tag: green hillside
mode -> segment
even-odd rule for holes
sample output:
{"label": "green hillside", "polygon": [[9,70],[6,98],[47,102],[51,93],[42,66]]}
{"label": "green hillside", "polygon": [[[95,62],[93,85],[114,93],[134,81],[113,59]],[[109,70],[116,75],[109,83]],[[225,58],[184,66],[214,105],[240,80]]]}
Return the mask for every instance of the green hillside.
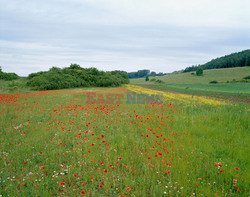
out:
{"label": "green hillside", "polygon": [[239,52],[230,54],[231,55],[226,55],[222,57],[219,57],[208,62],[202,65],[196,66],[193,65],[193,66],[185,68],[183,71],[184,72],[188,72],[195,71],[199,68],[201,68],[205,70],[210,69],[228,68],[239,67],[250,66],[250,49]]}
{"label": "green hillside", "polygon": [[[135,79],[130,80],[130,83],[148,87],[153,88],[184,93],[189,94],[195,95],[216,96],[216,97],[221,96],[235,100],[241,100],[245,102],[250,102],[250,84],[248,79],[248,83],[244,82],[240,83],[236,81],[242,81],[242,77],[243,78],[250,75],[250,67],[239,67],[235,68],[219,69],[208,70],[204,70],[203,76],[199,76],[193,75],[190,72],[188,73],[171,74],[159,77],[150,77],[148,82],[145,81],[145,78]],[[158,83],[154,81],[150,81],[153,79],[162,81],[162,83]],[[212,81],[216,81],[219,83],[214,84],[208,83]],[[230,98],[232,96],[235,98]]]}
{"label": "green hillside", "polygon": [[[240,80],[245,77],[250,75],[250,67],[238,67],[234,68],[218,69],[204,70],[203,75],[204,76],[198,76],[190,74],[193,72],[185,73],[172,74],[156,77],[149,77],[150,80],[154,78],[162,80],[164,83],[177,84],[207,84],[211,81],[215,80],[219,82],[223,82],[232,81],[233,79],[238,80]],[[132,84],[143,84],[147,83],[147,84],[152,83],[154,82],[145,82],[145,78],[141,78],[137,79],[131,79],[130,82]]]}

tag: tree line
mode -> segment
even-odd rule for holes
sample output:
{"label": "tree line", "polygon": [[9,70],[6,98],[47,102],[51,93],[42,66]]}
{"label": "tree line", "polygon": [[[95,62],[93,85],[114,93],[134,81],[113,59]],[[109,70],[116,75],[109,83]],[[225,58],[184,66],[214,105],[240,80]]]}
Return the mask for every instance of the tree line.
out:
{"label": "tree line", "polygon": [[9,73],[3,72],[1,66],[0,68],[0,80],[4,80],[8,81],[15,80],[19,78],[20,78],[17,74],[13,73]]}
{"label": "tree line", "polygon": [[203,70],[212,69],[226,68],[239,67],[250,66],[250,50],[245,50],[237,53],[233,53],[229,55],[224,56],[219,58],[214,59],[202,65],[195,65],[188,67],[183,70],[184,74],[186,72],[190,72],[195,71],[199,68],[202,68]]}
{"label": "tree line", "polygon": [[83,68],[76,64],[72,64],[68,67],[64,68],[53,67],[47,71],[43,71],[35,73],[31,73],[27,78],[28,80],[27,85],[37,90],[46,90],[63,89],[67,88],[86,87],[110,87],[108,86],[114,87],[119,86],[122,84],[130,83],[128,77],[125,73],[121,73],[114,71],[108,72],[100,71],[95,68]]}
{"label": "tree line", "polygon": [[138,78],[142,78],[148,76],[154,77],[155,76],[161,76],[165,75],[165,74],[161,72],[157,73],[153,71],[151,73],[150,70],[146,69],[142,69],[144,70],[139,70],[135,72],[129,72],[117,70],[116,71],[120,73],[124,73],[127,74],[129,79]]}

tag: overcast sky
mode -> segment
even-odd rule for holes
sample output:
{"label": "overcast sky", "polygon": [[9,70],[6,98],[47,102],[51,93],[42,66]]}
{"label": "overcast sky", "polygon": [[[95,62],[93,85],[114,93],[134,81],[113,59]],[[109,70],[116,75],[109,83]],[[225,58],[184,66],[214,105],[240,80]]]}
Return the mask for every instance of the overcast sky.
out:
{"label": "overcast sky", "polygon": [[14,72],[21,76],[26,76],[31,73],[49,69],[53,66],[66,67],[75,62],[83,67],[95,67],[101,70],[115,70],[136,71],[140,69],[147,69],[158,72],[170,72],[182,69],[188,66],[204,63],[214,58],[250,48],[250,0],[244,0],[116,0],[0,0],[0,65],[4,72]]}

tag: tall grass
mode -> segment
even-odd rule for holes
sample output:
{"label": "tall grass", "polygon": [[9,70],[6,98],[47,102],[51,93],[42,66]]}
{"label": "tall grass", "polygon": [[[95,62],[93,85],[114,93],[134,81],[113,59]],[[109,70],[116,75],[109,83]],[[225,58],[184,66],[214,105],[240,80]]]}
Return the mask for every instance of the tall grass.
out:
{"label": "tall grass", "polygon": [[[99,89],[77,89],[39,92],[27,94],[11,95],[1,95],[0,102],[0,124],[1,128],[0,137],[0,195],[5,196],[76,196],[84,195],[91,196],[214,196],[249,196],[249,182],[248,178],[249,168],[249,121],[248,116],[249,106],[242,103],[227,103],[219,106],[200,102],[193,102],[191,96],[187,102],[178,100],[178,97],[166,100],[161,104],[126,104],[126,90],[121,88]],[[103,94],[113,93],[117,94],[124,93],[124,99],[122,104],[117,105],[114,99],[114,104],[87,104],[87,91]]]}

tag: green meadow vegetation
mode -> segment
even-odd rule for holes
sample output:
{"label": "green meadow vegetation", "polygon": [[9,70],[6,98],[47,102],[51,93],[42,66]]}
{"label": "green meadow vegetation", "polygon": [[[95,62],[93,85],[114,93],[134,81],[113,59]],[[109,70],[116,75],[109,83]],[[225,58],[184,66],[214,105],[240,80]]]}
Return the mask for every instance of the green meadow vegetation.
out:
{"label": "green meadow vegetation", "polygon": [[[26,94],[15,94],[1,95],[0,100],[0,137],[0,195],[5,196],[116,196],[249,196],[249,190],[249,128],[248,105],[243,103],[233,103],[227,102],[220,105],[207,105],[201,103],[183,102],[173,99],[167,100],[160,104],[126,104],[126,88],[80,88],[74,89],[35,92]],[[88,103],[88,93],[97,93],[96,102],[101,95],[108,102],[108,96],[113,95],[113,103]],[[123,102],[118,103],[114,94],[123,95]]]}
{"label": "green meadow vegetation", "polygon": [[250,82],[249,84],[250,67],[238,67],[236,68],[218,69],[208,70],[204,70],[202,76],[196,76],[194,72],[173,74],[166,75],[159,77],[149,77],[149,81],[145,81],[145,78],[130,79],[130,83],[148,87],[160,89],[168,91],[172,91],[195,95],[216,96],[216,97],[221,96],[227,97],[231,96],[235,97],[232,99],[240,99],[244,101],[249,102],[250,92]]}
{"label": "green meadow vegetation", "polygon": [[[219,82],[220,83],[232,82],[233,80],[237,81],[241,81],[244,77],[246,77],[250,75],[250,67],[248,66],[249,67],[244,67],[228,68],[218,69],[204,70],[202,76],[196,76],[194,72],[172,74],[168,74],[163,76],[155,77],[149,77],[150,80],[154,78],[162,80],[164,83],[168,84],[207,84],[212,81],[215,80]],[[145,78],[139,78],[137,79],[130,79],[130,83],[135,84],[144,84],[145,82]]]}

